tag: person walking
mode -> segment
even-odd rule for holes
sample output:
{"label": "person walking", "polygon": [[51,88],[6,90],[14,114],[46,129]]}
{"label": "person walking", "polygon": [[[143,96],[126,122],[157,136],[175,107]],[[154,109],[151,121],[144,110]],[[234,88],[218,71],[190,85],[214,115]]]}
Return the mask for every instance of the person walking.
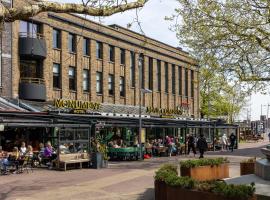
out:
{"label": "person walking", "polygon": [[187,140],[188,144],[188,151],[187,155],[189,155],[191,148],[194,154],[194,158],[196,153],[195,144],[195,139],[193,135],[189,135],[188,138],[188,142]]}
{"label": "person walking", "polygon": [[198,148],[200,153],[200,157],[198,158],[204,158],[204,152],[207,150],[208,146],[206,140],[204,136],[205,135],[201,133],[199,138],[198,139],[197,144],[197,148]]}
{"label": "person walking", "polygon": [[229,136],[230,140],[230,144],[231,152],[233,152],[235,144],[236,139],[236,135],[235,137],[234,133],[231,133],[230,138]]}
{"label": "person walking", "polygon": [[228,142],[228,140],[226,134],[223,134],[222,138],[221,136],[222,150],[227,150]]}

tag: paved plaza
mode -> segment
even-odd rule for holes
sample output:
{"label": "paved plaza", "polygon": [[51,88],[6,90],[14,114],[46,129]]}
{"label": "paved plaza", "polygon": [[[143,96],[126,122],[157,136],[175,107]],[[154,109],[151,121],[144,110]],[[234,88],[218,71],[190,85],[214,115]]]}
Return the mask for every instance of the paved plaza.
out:
{"label": "paved plaza", "polygon": [[[153,178],[155,170],[164,163],[177,163],[181,160],[194,158],[191,155],[189,156],[165,157],[154,158],[142,161],[118,162],[110,162],[108,169],[94,170],[96,169],[69,170],[65,172],[43,169],[35,169],[33,173],[14,174],[6,176],[0,176],[0,200],[32,200],[43,199],[58,200],[63,199],[67,200],[71,199],[73,200],[88,199],[93,200],[136,199],[149,200],[154,199],[154,180]],[[225,156],[229,158],[230,162],[230,176],[233,177],[239,176],[239,162],[242,160],[252,156],[261,157],[260,149],[269,142],[258,142],[256,143],[245,143],[240,145],[239,149],[232,152],[208,152],[206,157],[212,157]]]}

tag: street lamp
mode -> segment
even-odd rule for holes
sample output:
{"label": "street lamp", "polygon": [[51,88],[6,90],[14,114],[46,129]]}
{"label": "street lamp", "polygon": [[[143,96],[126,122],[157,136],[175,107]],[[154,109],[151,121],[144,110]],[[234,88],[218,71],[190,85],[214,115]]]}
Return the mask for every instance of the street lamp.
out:
{"label": "street lamp", "polygon": [[143,58],[143,54],[140,54],[139,57],[139,66],[138,64],[139,68],[139,140],[140,152],[140,156],[141,160],[143,158],[142,143],[141,136],[142,138],[142,119],[141,115],[142,111],[142,105],[141,100],[142,94],[151,93],[152,93],[152,90],[147,89],[143,89],[142,86],[142,68],[144,59]]}

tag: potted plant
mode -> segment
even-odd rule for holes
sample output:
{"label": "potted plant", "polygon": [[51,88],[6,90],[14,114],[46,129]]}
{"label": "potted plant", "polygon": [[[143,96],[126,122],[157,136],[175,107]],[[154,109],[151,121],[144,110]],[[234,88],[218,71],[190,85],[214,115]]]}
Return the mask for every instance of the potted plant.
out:
{"label": "potted plant", "polygon": [[186,176],[191,177],[196,180],[203,181],[215,180],[227,178],[229,177],[229,171],[228,162],[227,158],[216,158],[212,159],[208,158],[204,158],[204,159],[191,160],[183,161],[180,162],[180,172],[181,176]]}
{"label": "potted plant", "polygon": [[255,172],[255,167],[256,157],[252,158],[250,158],[246,160],[241,161],[240,164],[240,172],[241,176],[243,175],[254,174]]}
{"label": "potted plant", "polygon": [[[160,200],[172,200],[193,199],[216,200],[256,200],[255,191],[255,184],[253,183],[250,185],[233,185],[227,184],[222,181],[197,181],[189,177],[179,177],[171,166],[171,169],[162,167],[156,172],[155,176],[155,199]],[[164,184],[162,187],[166,189],[161,190],[160,185],[156,184],[159,182]]]}
{"label": "potted plant", "polygon": [[106,144],[100,144],[99,149],[99,151],[102,155],[103,160],[102,161],[102,168],[108,168],[108,159],[109,161],[108,152],[108,148]]}
{"label": "potted plant", "polygon": [[92,156],[91,154],[92,162],[92,168],[97,169],[98,169],[102,168],[103,162],[103,156],[101,152],[100,151],[100,143],[98,139],[97,141],[96,137],[94,140],[93,138],[91,142]]}

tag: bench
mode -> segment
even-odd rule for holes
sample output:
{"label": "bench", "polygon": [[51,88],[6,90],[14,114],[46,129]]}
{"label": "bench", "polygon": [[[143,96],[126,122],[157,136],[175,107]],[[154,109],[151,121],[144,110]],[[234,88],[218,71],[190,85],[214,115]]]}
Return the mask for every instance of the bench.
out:
{"label": "bench", "polygon": [[70,154],[60,154],[59,157],[59,164],[58,168],[60,169],[62,165],[64,169],[65,172],[67,168],[68,163],[69,164],[76,164],[76,163],[80,164],[80,169],[82,168],[82,164],[84,163],[88,163],[90,162],[90,158],[88,153],[74,153]]}

